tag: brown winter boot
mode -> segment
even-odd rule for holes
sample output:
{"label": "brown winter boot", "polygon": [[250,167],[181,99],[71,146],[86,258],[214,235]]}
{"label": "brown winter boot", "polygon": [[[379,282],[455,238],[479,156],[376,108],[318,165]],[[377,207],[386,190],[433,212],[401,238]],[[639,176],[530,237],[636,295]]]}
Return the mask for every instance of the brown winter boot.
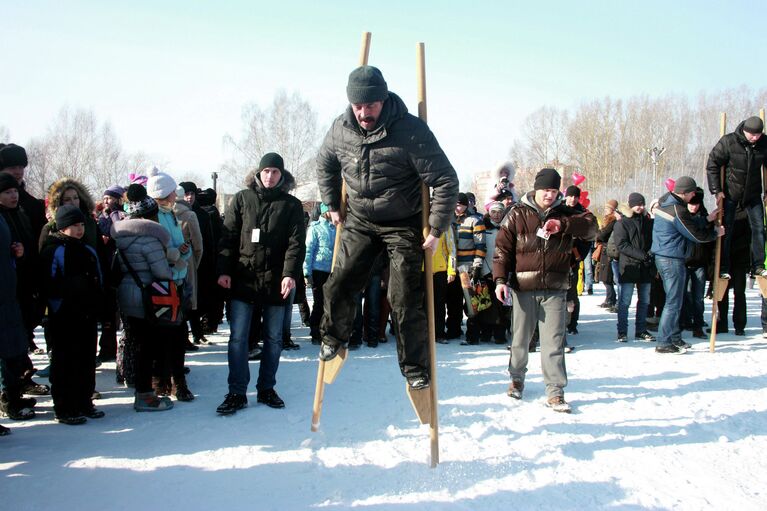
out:
{"label": "brown winter boot", "polygon": [[170,377],[152,377],[152,386],[157,396],[167,396],[171,395],[171,391],[172,387]]}
{"label": "brown winter boot", "polygon": [[184,377],[180,378],[174,378],[173,391],[173,396],[179,401],[184,401],[186,402],[193,401],[195,398],[194,394],[188,389],[187,383]]}

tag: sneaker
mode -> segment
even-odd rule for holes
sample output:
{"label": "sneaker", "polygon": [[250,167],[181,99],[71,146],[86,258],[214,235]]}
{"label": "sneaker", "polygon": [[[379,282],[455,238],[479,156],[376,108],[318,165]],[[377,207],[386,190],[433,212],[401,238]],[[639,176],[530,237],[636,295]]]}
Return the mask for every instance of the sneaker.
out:
{"label": "sneaker", "polygon": [[57,422],[68,425],[81,425],[86,423],[87,421],[86,417],[76,414],[66,414],[62,415],[55,415],[54,419]]}
{"label": "sneaker", "polygon": [[319,358],[323,361],[327,361],[331,360],[336,357],[339,351],[343,346],[340,344],[334,344],[322,343],[319,354]]}
{"label": "sneaker", "polygon": [[678,340],[672,340],[671,343],[680,348],[687,349],[691,348],[691,344],[688,343],[680,339]]}
{"label": "sneaker", "polygon": [[623,334],[619,333],[616,340],[617,342],[626,343],[628,339],[627,338],[627,334]]}
{"label": "sneaker", "polygon": [[664,345],[656,346],[655,351],[656,353],[665,354],[682,354],[686,352],[686,349],[677,346],[673,344]]}
{"label": "sneaker", "polygon": [[656,338],[651,334],[647,331],[643,331],[643,332],[638,333],[635,335],[635,339],[638,340],[646,342],[652,342],[656,341]]}
{"label": "sneaker", "polygon": [[257,402],[264,404],[272,408],[280,409],[285,407],[284,401],[279,397],[274,389],[269,389],[262,391],[258,392],[257,397]]}
{"label": "sneaker", "polygon": [[412,390],[420,390],[425,389],[429,387],[429,381],[428,376],[424,375],[417,376],[411,376],[407,377],[407,382],[409,386]]}
{"label": "sneaker", "polygon": [[524,388],[524,382],[517,380],[512,380],[507,391],[507,396],[521,401]]}
{"label": "sneaker", "polygon": [[697,329],[693,329],[692,335],[694,338],[705,339],[706,335],[705,334],[701,328],[695,328]]}
{"label": "sneaker", "polygon": [[763,268],[759,269],[756,269],[754,273],[756,277],[767,277],[767,269]]}
{"label": "sneaker", "polygon": [[142,393],[136,392],[134,400],[134,410],[138,412],[147,412],[164,411],[173,408],[173,404],[168,397],[158,397],[153,391]]}
{"label": "sneaker", "polygon": [[557,412],[564,413],[571,413],[572,410],[569,404],[565,401],[563,396],[551,396],[546,402],[546,406]]}
{"label": "sneaker", "polygon": [[298,344],[294,343],[290,337],[287,337],[283,339],[283,350],[297,350],[301,348]]}
{"label": "sneaker", "polygon": [[725,272],[721,272],[719,275],[719,278],[723,280],[727,280],[731,279],[731,275],[729,273]]}
{"label": "sneaker", "polygon": [[217,407],[216,412],[221,415],[231,415],[243,408],[248,406],[247,397],[242,394],[230,393],[226,395],[223,403]]}
{"label": "sneaker", "polygon": [[207,344],[210,342],[209,341],[204,335],[200,335],[200,336],[194,338],[194,344]]}

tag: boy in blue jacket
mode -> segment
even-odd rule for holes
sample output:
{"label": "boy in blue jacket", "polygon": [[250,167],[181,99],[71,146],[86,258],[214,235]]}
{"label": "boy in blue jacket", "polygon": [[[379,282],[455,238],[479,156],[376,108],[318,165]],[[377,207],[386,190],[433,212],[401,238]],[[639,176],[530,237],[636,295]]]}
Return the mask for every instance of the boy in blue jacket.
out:
{"label": "boy in blue jacket", "polygon": [[50,380],[56,421],[64,424],[75,425],[86,423],[86,418],[101,418],[105,414],[94,407],[92,397],[95,387],[95,362],[98,314],[103,300],[101,271],[96,250],[81,241],[85,231],[83,211],[72,205],[64,205],[56,211],[56,221],[59,231],[47,239],[41,253],[43,289],[49,310],[48,334],[53,338],[56,349],[52,351]]}

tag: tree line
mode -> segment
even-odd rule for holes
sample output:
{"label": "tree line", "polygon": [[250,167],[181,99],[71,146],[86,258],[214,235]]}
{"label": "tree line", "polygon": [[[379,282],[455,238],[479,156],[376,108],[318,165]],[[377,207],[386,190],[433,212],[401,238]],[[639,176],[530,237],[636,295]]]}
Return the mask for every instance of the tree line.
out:
{"label": "tree line", "polygon": [[[624,203],[629,193],[639,190],[648,201],[666,192],[664,180],[685,175],[692,176],[708,194],[705,176],[705,166],[709,152],[720,137],[719,126],[720,112],[727,112],[727,132],[733,131],[739,122],[755,114],[767,104],[767,87],[756,91],[743,86],[711,93],[702,93],[696,98],[675,94],[655,98],[644,95],[623,99],[603,98],[584,101],[572,110],[546,106],[540,108],[524,119],[519,137],[511,142],[510,157],[518,166],[516,185],[520,191],[531,190],[534,173],[543,166],[553,166],[566,169],[563,185],[570,184],[570,170],[576,170],[588,178],[582,187],[590,192],[591,209],[597,209],[612,197]],[[657,173],[653,167],[652,148],[665,149],[657,160]]]}

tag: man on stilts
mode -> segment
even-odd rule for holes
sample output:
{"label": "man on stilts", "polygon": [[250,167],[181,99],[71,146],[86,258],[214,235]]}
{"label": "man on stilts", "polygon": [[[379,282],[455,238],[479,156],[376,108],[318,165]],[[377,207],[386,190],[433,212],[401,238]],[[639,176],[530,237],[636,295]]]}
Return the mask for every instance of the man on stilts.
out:
{"label": "man on stilts", "polygon": [[[458,181],[455,171],[426,124],[408,112],[404,102],[395,94],[390,92],[380,70],[371,66],[360,66],[350,74],[347,89],[350,106],[332,124],[318,155],[318,180],[323,203],[328,204],[333,224],[344,224],[335,266],[326,284],[323,318],[320,327],[321,341],[320,358],[324,361],[332,360],[347,343],[351,334],[356,307],[355,295],[363,289],[368,280],[373,260],[384,249],[389,254],[390,274],[388,297],[392,308],[400,369],[413,391],[429,387],[428,333],[425,310],[423,273],[424,249],[434,250],[442,231],[448,230],[458,193]],[[421,181],[434,190],[429,218],[430,233],[424,241],[421,229]],[[340,214],[342,177],[347,184],[348,208],[345,220]]]}

